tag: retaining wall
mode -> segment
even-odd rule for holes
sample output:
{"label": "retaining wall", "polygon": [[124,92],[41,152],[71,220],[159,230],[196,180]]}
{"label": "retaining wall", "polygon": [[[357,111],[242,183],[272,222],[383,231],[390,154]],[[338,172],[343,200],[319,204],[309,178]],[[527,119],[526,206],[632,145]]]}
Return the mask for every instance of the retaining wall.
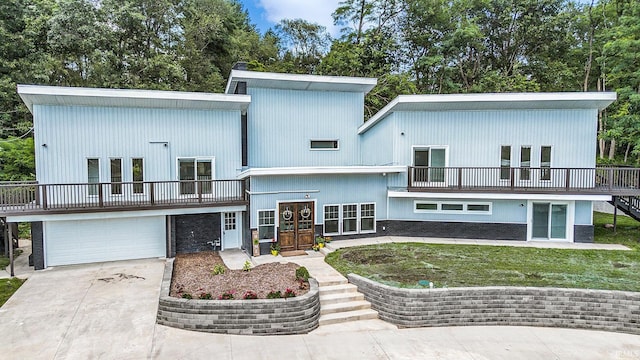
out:
{"label": "retaining wall", "polygon": [[538,326],[604,330],[640,334],[640,293],[632,292],[580,289],[518,287],[443,288],[433,289],[406,289],[387,286],[354,274],[348,274],[349,282],[353,283],[378,312],[381,319],[401,327],[422,327],[484,325]]}
{"label": "retaining wall", "polygon": [[208,300],[182,299],[169,296],[173,267],[173,259],[167,259],[160,293],[157,323],[173,327],[190,330],[215,333],[258,335],[291,334],[300,334],[307,333],[317,328],[320,309],[318,284],[315,279],[309,279],[310,289],[308,293],[298,297],[283,299],[229,300]]}

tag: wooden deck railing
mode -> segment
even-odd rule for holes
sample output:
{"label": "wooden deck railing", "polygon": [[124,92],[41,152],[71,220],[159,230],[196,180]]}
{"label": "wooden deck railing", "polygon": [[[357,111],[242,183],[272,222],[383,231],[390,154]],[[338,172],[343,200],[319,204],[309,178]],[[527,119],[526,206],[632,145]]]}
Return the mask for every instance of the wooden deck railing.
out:
{"label": "wooden deck railing", "polygon": [[549,192],[584,193],[636,196],[640,194],[640,168],[619,168],[609,167],[587,168],[536,168],[522,167],[518,168],[484,167],[408,167],[408,187],[409,191],[446,192]]}
{"label": "wooden deck railing", "polygon": [[244,182],[239,180],[209,180],[205,181],[168,181],[77,184],[0,183],[0,215],[51,212],[113,211],[158,208],[187,207],[201,207],[219,204],[246,203],[245,195]]}

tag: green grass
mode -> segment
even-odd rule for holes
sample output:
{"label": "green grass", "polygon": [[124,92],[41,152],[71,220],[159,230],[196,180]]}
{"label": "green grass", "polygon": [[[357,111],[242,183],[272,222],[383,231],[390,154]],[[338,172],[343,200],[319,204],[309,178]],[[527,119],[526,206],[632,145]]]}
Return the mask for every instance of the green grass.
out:
{"label": "green grass", "polygon": [[26,280],[15,278],[9,279],[0,279],[0,307],[11,297],[24,282]]}
{"label": "green grass", "polygon": [[422,287],[417,283],[422,280],[432,281],[436,287],[491,286],[526,286],[598,289],[640,291],[640,222],[619,215],[617,233],[604,227],[604,223],[612,223],[612,215],[594,213],[595,241],[599,243],[619,243],[632,247],[632,251],[543,249],[500,246],[444,245],[409,243],[383,244],[341,249],[328,255],[325,260],[342,274],[355,273],[379,282],[398,287]]}

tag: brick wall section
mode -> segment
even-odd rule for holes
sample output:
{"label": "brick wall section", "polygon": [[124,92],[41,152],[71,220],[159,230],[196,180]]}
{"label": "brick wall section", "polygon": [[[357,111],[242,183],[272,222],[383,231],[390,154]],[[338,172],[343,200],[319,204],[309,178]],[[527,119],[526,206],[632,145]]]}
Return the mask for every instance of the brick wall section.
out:
{"label": "brick wall section", "polygon": [[307,333],[317,328],[320,309],[318,284],[316,280],[309,279],[310,291],[302,296],[285,299],[227,300],[191,300],[169,297],[169,293],[173,267],[173,259],[168,259],[165,266],[165,270],[161,288],[157,318],[157,323],[177,328],[197,331],[228,334],[261,335],[269,335],[302,334]]}
{"label": "brick wall section", "polygon": [[519,287],[502,287],[427,289],[401,289],[378,283],[354,274],[349,274],[348,278],[358,289],[379,313],[380,319],[402,327],[422,327],[482,325],[539,326],[605,330],[635,334],[640,334],[640,293],[616,291],[577,289]]}

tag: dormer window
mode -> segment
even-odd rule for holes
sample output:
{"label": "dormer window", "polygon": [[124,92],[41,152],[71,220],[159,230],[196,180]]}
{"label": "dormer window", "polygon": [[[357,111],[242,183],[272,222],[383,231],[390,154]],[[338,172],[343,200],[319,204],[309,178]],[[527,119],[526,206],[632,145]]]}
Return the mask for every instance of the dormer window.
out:
{"label": "dormer window", "polygon": [[310,149],[313,150],[337,150],[339,149],[338,140],[310,140]]}

